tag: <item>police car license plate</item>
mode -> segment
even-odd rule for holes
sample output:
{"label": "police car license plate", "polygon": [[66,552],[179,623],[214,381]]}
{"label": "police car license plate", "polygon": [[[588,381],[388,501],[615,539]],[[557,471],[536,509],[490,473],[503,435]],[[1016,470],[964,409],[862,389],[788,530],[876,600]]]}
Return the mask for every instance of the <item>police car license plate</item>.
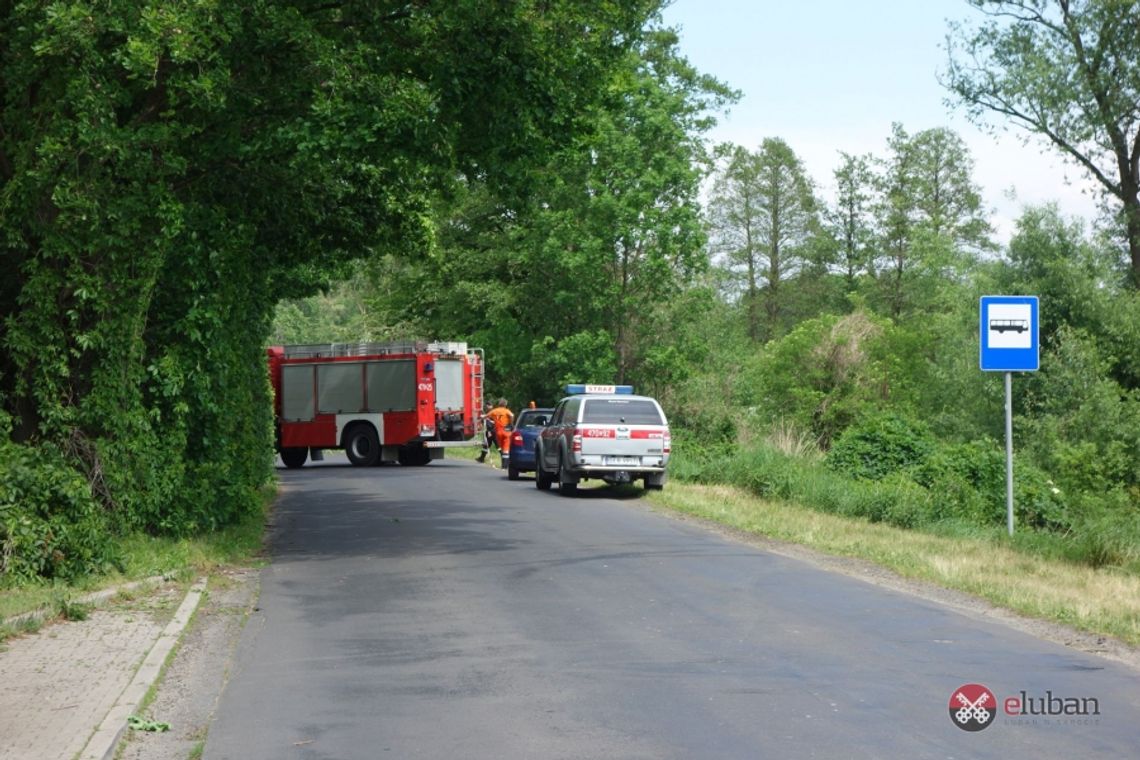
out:
{"label": "police car license plate", "polygon": [[640,464],[639,458],[630,456],[610,456],[605,458],[605,464],[611,466],[636,466]]}

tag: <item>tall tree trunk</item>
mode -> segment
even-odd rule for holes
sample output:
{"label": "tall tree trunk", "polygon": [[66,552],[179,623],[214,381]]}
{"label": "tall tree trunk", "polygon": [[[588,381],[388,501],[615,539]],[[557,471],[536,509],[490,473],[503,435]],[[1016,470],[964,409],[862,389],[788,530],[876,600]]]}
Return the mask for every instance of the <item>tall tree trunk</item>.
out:
{"label": "tall tree trunk", "polygon": [[750,255],[748,263],[748,289],[747,298],[748,330],[750,338],[755,342],[759,342],[760,336],[759,297],[755,263]]}
{"label": "tall tree trunk", "polygon": [[1129,281],[1134,289],[1140,290],[1140,193],[1134,186],[1130,194],[1126,191],[1124,199],[1124,212],[1130,259]]}
{"label": "tall tree trunk", "polygon": [[779,334],[779,317],[781,309],[780,299],[781,261],[781,253],[778,239],[772,243],[770,251],[768,277],[768,298],[766,304],[768,327],[767,340],[775,339]]}
{"label": "tall tree trunk", "polygon": [[622,243],[621,248],[622,252],[620,260],[620,279],[618,301],[616,312],[617,316],[615,334],[617,369],[616,384],[625,384],[628,361],[627,341],[630,315],[627,307],[630,276],[630,253],[627,245]]}

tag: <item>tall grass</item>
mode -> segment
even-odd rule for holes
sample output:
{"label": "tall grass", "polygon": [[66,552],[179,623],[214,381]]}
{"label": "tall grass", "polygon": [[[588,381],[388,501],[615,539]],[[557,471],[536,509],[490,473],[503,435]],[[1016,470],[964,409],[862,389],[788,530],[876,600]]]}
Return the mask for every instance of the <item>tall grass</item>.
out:
{"label": "tall grass", "polygon": [[916,482],[905,472],[895,472],[881,480],[860,480],[826,468],[818,457],[806,457],[785,453],[765,441],[754,441],[748,446],[701,447],[682,441],[675,449],[670,464],[671,476],[679,481],[712,485],[734,485],[760,497],[794,502],[819,511],[943,535],[969,535],[1007,544],[1022,552],[1080,563],[1095,567],[1109,565],[1140,573],[1140,525],[1108,514],[1091,515],[1063,532],[1021,528],[1010,542],[1000,522],[990,513],[980,512],[975,506],[982,498],[963,483],[958,492],[929,490]]}

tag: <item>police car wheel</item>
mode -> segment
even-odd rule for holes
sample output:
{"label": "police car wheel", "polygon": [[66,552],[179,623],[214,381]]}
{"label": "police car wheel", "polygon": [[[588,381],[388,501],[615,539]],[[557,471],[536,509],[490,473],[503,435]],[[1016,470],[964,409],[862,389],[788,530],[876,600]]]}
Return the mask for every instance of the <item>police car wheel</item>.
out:
{"label": "police car wheel", "polygon": [[549,490],[551,486],[553,478],[545,472],[542,462],[543,458],[541,449],[536,449],[536,462],[535,479],[536,487],[540,490]]}
{"label": "police car wheel", "polygon": [[572,496],[576,494],[578,489],[578,480],[573,474],[567,473],[563,464],[564,460],[560,458],[560,464],[557,476],[559,484],[559,491],[561,495],[568,496]]}

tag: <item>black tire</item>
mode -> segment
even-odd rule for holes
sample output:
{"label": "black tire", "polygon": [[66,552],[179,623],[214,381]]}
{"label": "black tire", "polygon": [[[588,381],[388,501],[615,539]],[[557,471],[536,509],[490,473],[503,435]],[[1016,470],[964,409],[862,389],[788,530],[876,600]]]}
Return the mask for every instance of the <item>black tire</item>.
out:
{"label": "black tire", "polygon": [[541,450],[536,448],[536,460],[535,481],[537,489],[546,491],[550,489],[553,481],[553,477],[546,473],[543,467]]}
{"label": "black tire", "polygon": [[559,468],[557,474],[560,495],[569,497],[577,494],[578,488],[578,481],[571,476],[567,477],[565,474],[565,460],[564,456],[559,456]]}
{"label": "black tire", "polygon": [[662,491],[664,487],[664,483],[659,483],[655,484],[647,482],[645,484],[645,489],[647,490]]}
{"label": "black tire", "polygon": [[294,469],[302,467],[305,463],[308,457],[308,449],[305,447],[287,447],[280,450],[280,454],[282,461],[287,468]]}
{"label": "black tire", "polygon": [[405,446],[400,448],[397,455],[398,462],[404,466],[423,466],[429,464],[431,460],[429,451],[426,447],[422,446]]}
{"label": "black tire", "polygon": [[372,425],[365,423],[352,426],[344,435],[344,448],[351,463],[355,466],[373,466],[379,461],[381,451],[377,432]]}
{"label": "black tire", "polygon": [[520,475],[520,471],[512,466],[509,466],[507,472],[508,480],[513,481],[519,480]]}

